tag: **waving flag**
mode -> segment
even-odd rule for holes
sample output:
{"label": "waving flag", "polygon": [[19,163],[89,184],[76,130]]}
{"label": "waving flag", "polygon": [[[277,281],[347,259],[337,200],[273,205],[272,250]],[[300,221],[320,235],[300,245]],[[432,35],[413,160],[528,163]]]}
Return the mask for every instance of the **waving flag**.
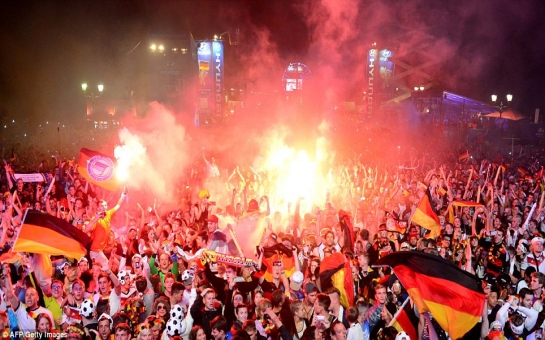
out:
{"label": "waving flag", "polygon": [[411,298],[407,298],[400,309],[397,311],[389,325],[392,326],[398,330],[398,332],[404,332],[408,334],[411,339],[418,339],[417,334],[419,319],[416,315],[410,302]]}
{"label": "waving flag", "polygon": [[439,235],[441,230],[440,223],[438,217],[432,208],[429,199],[427,195],[424,195],[412,217],[412,222],[417,224],[426,229],[431,231],[431,237],[435,238]]}
{"label": "waving flag", "polygon": [[341,292],[340,300],[341,304],[346,308],[354,303],[354,281],[352,277],[352,273],[349,261],[345,257],[342,253],[338,252],[324,258],[320,265],[320,282],[321,290],[325,291],[330,287],[336,287]]}
{"label": "waving flag", "polygon": [[87,235],[66,221],[48,214],[32,211],[28,211],[25,216],[23,223],[16,240],[13,249],[14,252],[28,252],[49,255],[60,255],[78,259],[86,255],[92,241]]}
{"label": "waving flag", "polygon": [[115,191],[119,187],[120,183],[115,176],[116,164],[115,158],[107,156],[98,152],[84,148],[81,148],[78,163],[78,172],[90,182],[103,188],[110,191]]}
{"label": "waving flag", "polygon": [[268,247],[264,248],[263,265],[266,266],[267,270],[264,274],[264,278],[268,281],[272,282],[272,269],[275,262],[281,262],[285,273],[288,278],[292,275],[295,270],[295,264],[292,250],[288,248],[282,243],[278,243],[272,247]]}
{"label": "waving flag", "polygon": [[407,252],[399,252],[388,255],[378,260],[374,266],[390,266],[411,297],[420,313],[430,312],[444,330],[448,332],[451,338],[458,339],[468,332],[480,319],[485,301],[485,297],[477,277],[457,267],[452,263],[438,256],[420,252],[411,251]]}
{"label": "waving flag", "polygon": [[464,151],[466,152],[460,154],[458,159],[460,163],[467,162],[469,160],[470,156],[468,151]]}

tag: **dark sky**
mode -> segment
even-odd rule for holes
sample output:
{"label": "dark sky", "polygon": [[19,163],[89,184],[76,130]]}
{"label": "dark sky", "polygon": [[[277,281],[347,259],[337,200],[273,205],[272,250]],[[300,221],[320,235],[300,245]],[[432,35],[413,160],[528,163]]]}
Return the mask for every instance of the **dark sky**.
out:
{"label": "dark sky", "polygon": [[126,66],[130,51],[146,48],[147,33],[189,30],[196,39],[212,38],[213,34],[241,29],[236,53],[245,55],[240,61],[246,67],[236,75],[249,81],[255,88],[280,86],[282,70],[291,61],[305,62],[323,83],[336,89],[358,88],[364,82],[362,64],[369,43],[376,41],[402,53],[418,42],[428,41],[427,51],[440,61],[430,72],[443,89],[484,101],[494,92],[501,96],[511,92],[515,97],[512,107],[526,115],[532,115],[535,108],[545,109],[545,98],[542,94],[545,83],[545,32],[542,16],[545,11],[545,2],[538,0],[517,1],[501,0],[489,1],[459,0],[432,1],[356,0],[228,0],[170,1],[129,0],[123,1],[3,1],[0,15],[0,118],[25,117],[32,119],[48,117],[66,119],[82,113],[83,99],[80,92],[80,82],[118,84],[132,71]]}

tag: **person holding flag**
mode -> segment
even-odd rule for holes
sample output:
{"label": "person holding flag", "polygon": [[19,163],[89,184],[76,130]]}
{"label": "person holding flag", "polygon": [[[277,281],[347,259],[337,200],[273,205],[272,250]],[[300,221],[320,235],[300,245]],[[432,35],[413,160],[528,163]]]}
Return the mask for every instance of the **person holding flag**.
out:
{"label": "person holding flag", "polygon": [[112,208],[108,210],[108,203],[103,199],[99,201],[97,212],[94,218],[87,226],[84,231],[86,233],[90,233],[92,239],[92,243],[89,252],[91,259],[99,263],[104,271],[108,271],[108,260],[103,251],[108,243],[108,239],[111,229],[111,222],[113,215],[117,212],[128,195],[128,190],[126,186],[117,204]]}

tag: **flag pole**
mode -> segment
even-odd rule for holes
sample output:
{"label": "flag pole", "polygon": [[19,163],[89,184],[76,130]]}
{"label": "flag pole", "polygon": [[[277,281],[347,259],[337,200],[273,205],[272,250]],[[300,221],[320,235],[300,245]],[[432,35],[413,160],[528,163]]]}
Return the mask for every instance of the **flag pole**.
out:
{"label": "flag pole", "polygon": [[18,238],[20,234],[23,227],[24,227],[24,223],[26,219],[28,211],[31,209],[29,208],[28,207],[25,211],[23,218],[21,222],[21,227],[18,232],[14,241],[12,251],[16,252],[15,251],[16,246],[17,244]]}
{"label": "flag pole", "polygon": [[402,305],[396,312],[392,319],[388,325],[388,327],[391,327],[397,319],[397,318],[399,315],[403,310],[407,303],[409,302],[410,298],[409,296]]}

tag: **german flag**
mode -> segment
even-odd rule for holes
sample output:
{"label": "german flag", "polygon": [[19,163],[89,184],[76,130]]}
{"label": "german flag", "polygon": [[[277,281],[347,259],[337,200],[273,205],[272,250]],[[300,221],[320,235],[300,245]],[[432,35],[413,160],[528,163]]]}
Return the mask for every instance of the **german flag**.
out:
{"label": "german flag", "polygon": [[120,184],[120,182],[115,178],[116,163],[115,159],[98,152],[84,148],[81,148],[78,163],[78,171],[86,180],[107,190],[112,191],[116,191]]}
{"label": "german flag", "polygon": [[520,167],[516,170],[523,176],[526,176],[528,174],[527,170],[522,167]]}
{"label": "german flag", "polygon": [[48,214],[32,211],[28,211],[25,216],[23,223],[13,248],[13,252],[28,252],[47,255],[60,255],[78,259],[86,255],[92,241],[85,233],[63,220]]}
{"label": "german flag", "polygon": [[355,235],[352,223],[350,217],[347,212],[343,211],[345,210],[340,210],[338,214],[339,216],[339,221],[344,239],[344,244],[347,244],[352,245],[355,238]]}
{"label": "german flag", "polygon": [[341,292],[340,300],[341,304],[346,308],[354,303],[354,282],[352,278],[352,273],[349,261],[345,257],[342,253],[337,252],[323,259],[320,265],[320,286],[322,291],[326,291],[330,287],[336,287]]}
{"label": "german flag", "polygon": [[454,221],[454,207],[472,207],[476,208],[479,207],[483,207],[484,209],[484,205],[480,203],[469,201],[453,201],[449,206],[447,210],[449,214],[449,223],[453,223]]}
{"label": "german flag", "polygon": [[438,217],[432,208],[427,195],[424,195],[419,204],[412,217],[412,222],[417,224],[426,229],[431,231],[431,237],[434,238],[441,234],[440,233],[441,229],[440,224]]}
{"label": "german flag", "polygon": [[452,339],[460,339],[478,322],[482,314],[485,298],[477,277],[458,268],[450,262],[438,256],[420,252],[411,251],[409,252],[399,252],[388,255],[378,260],[374,266],[390,266],[407,291],[420,313],[429,311],[444,330],[448,332]]}
{"label": "german flag", "polygon": [[272,282],[272,269],[275,262],[281,262],[285,273],[288,278],[295,272],[295,264],[292,250],[288,248],[282,243],[279,243],[271,247],[264,248],[264,254],[262,263],[267,269],[264,274],[264,278],[268,281]]}
{"label": "german flag", "polygon": [[410,298],[407,298],[402,306],[393,317],[392,321],[390,322],[390,326],[392,326],[398,330],[398,332],[404,332],[408,334],[411,339],[417,339],[417,332],[419,319],[416,315],[413,309]]}
{"label": "german flag", "polygon": [[461,163],[466,162],[469,160],[470,156],[469,157],[469,152],[466,150],[465,152],[460,154],[459,157],[458,161]]}

